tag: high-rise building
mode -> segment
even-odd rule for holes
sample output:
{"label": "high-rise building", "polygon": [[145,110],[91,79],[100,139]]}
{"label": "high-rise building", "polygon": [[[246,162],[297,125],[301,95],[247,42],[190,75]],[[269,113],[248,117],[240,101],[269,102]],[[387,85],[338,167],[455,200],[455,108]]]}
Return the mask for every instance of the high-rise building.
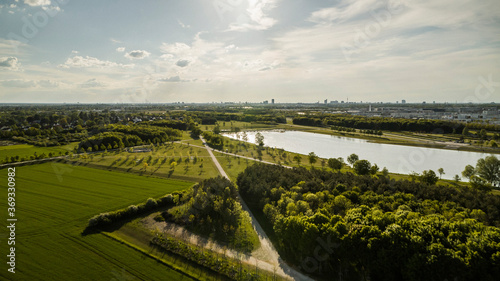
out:
{"label": "high-rise building", "polygon": [[324,104],[327,104],[327,99],[325,99],[324,102]]}
{"label": "high-rise building", "polygon": [[402,104],[406,104],[406,100],[402,100]]}
{"label": "high-rise building", "polygon": [[272,100],[272,104],[275,104],[275,100],[273,98]]}

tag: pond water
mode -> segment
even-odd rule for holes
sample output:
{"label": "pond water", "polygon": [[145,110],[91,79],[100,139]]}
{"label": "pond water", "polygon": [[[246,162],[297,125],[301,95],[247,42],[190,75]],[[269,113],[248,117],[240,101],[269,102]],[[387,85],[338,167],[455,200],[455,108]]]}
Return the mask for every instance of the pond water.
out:
{"label": "pond water", "polygon": [[[312,152],[323,158],[333,158],[342,157],[345,161],[350,154],[354,153],[358,155],[360,159],[365,159],[378,165],[381,170],[384,166],[391,172],[406,174],[413,172],[421,173],[424,170],[433,170],[439,175],[437,171],[439,168],[443,168],[445,173],[441,178],[451,179],[456,175],[460,176],[466,165],[471,165],[475,166],[478,159],[491,155],[487,153],[482,153],[408,146],[373,143],[367,141],[367,140],[295,131],[259,131],[264,137],[264,145],[271,147],[282,148],[288,151],[304,154],[308,154]],[[255,136],[257,131],[247,132],[248,142],[255,143]],[[237,140],[236,134],[225,134],[223,135]]]}

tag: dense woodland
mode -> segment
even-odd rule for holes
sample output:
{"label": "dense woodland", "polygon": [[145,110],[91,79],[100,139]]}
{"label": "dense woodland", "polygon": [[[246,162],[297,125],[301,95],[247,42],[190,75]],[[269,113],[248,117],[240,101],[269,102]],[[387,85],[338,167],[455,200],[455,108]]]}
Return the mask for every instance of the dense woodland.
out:
{"label": "dense woodland", "polygon": [[238,178],[237,182],[241,195],[256,211],[264,214],[267,224],[272,226],[277,247],[284,257],[310,274],[332,280],[332,272],[338,280],[358,280],[368,277],[373,280],[497,280],[500,271],[500,198],[482,190],[460,186],[452,187],[408,181],[398,181],[382,176],[361,176],[353,174],[301,168],[287,169],[282,167],[257,164],[246,169]]}

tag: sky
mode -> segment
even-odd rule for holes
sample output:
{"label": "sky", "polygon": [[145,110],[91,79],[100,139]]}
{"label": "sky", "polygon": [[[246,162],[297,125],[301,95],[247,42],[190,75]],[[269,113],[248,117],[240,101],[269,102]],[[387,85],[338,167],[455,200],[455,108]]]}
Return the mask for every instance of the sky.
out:
{"label": "sky", "polygon": [[500,102],[500,0],[334,0],[184,0],[180,1],[80,0],[0,0],[0,103],[91,103],[258,102],[274,99],[278,103],[338,101],[363,102],[420,102],[479,103]]}

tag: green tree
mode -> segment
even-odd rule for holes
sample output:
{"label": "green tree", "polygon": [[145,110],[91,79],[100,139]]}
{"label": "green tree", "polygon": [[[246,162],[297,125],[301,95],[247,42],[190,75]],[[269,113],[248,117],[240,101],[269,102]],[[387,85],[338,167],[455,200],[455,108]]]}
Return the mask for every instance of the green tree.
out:
{"label": "green tree", "polygon": [[356,161],[360,160],[359,159],[359,156],[353,153],[354,154],[349,155],[347,159],[347,162],[352,165],[354,165]]}
{"label": "green tree", "polygon": [[471,165],[467,165],[464,170],[463,172],[462,170],[462,176],[470,180],[476,173],[476,172],[475,168]]}
{"label": "green tree", "polygon": [[500,182],[500,160],[494,156],[489,156],[484,159],[479,159],[476,165],[476,169],[477,173],[481,178],[485,179],[488,183],[492,184],[496,184]]}
{"label": "green tree", "polygon": [[467,126],[465,126],[462,132],[462,135],[465,137],[469,135],[469,127]]}
{"label": "green tree", "polygon": [[329,159],[328,160],[328,165],[331,169],[335,170],[339,170],[341,169],[343,165],[343,161],[339,160],[342,158],[331,158]]}
{"label": "green tree", "polygon": [[439,167],[438,172],[440,175],[440,179],[441,179],[443,174],[445,174],[444,169],[442,168],[440,168]]}
{"label": "green tree", "polygon": [[310,152],[308,155],[308,159],[311,166],[317,162],[318,157],[314,152]]}
{"label": "green tree", "polygon": [[482,140],[486,140],[487,138],[487,131],[484,129],[482,129],[479,133],[479,135]]}
{"label": "green tree", "polygon": [[389,174],[389,172],[387,168],[385,166],[382,170],[382,173],[384,177],[387,177]]}
{"label": "green tree", "polygon": [[419,180],[424,183],[431,185],[435,184],[439,179],[436,174],[433,170],[426,170],[422,172],[422,175],[420,175]]}
{"label": "green tree", "polygon": [[216,134],[220,134],[221,131],[219,126],[220,125],[216,124],[213,130],[213,133]]}
{"label": "green tree", "polygon": [[369,174],[371,169],[371,165],[369,161],[367,160],[357,160],[353,165],[353,167],[355,171],[358,175],[367,175]]}
{"label": "green tree", "polygon": [[255,141],[260,147],[264,146],[264,137],[259,131],[255,136]]}
{"label": "green tree", "polygon": [[301,156],[299,155],[295,155],[293,158],[294,162],[295,160],[300,167],[301,160]]}
{"label": "green tree", "polygon": [[371,166],[370,170],[370,174],[372,175],[376,175],[379,170],[379,168],[377,164],[375,164]]}

